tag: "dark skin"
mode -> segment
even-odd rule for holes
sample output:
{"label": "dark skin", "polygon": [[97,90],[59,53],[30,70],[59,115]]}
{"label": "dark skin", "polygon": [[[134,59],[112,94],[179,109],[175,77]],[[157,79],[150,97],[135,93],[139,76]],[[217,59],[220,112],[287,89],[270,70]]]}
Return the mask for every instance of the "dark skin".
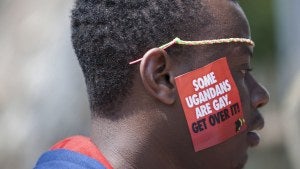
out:
{"label": "dark skin", "polygon": [[[140,66],[140,72],[136,74],[132,91],[119,108],[120,113],[123,117],[110,119],[94,118],[92,126],[92,139],[97,145],[114,168],[162,168],[235,169],[243,168],[247,160],[247,148],[255,146],[260,142],[258,136],[252,131],[263,128],[264,121],[258,109],[269,101],[269,96],[267,92],[253,77],[249,71],[250,67],[250,61],[252,57],[253,47],[240,43],[236,44],[213,45],[202,47],[199,46],[191,48],[193,54],[190,54],[189,59],[180,59],[180,56],[171,56],[164,50],[157,48],[149,50],[144,56]],[[222,143],[198,152],[194,151],[185,117],[180,102],[174,78],[188,72],[202,67],[216,60],[226,56],[231,72],[239,91],[247,126],[247,130],[237,135]],[[237,3],[227,0],[206,0],[202,2],[213,15],[215,20],[211,24],[206,30],[199,30],[200,33],[193,35],[199,39],[224,38],[233,37],[250,38],[249,26],[246,17]]]}

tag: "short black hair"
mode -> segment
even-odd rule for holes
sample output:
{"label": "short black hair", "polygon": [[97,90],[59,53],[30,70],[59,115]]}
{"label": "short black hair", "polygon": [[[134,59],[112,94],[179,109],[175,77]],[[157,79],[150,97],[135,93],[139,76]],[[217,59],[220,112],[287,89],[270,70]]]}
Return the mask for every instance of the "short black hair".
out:
{"label": "short black hair", "polygon": [[203,7],[200,0],[122,0],[77,0],[71,16],[72,22],[72,39],[73,45],[84,75],[87,87],[92,115],[103,116],[114,116],[114,110],[128,94],[133,85],[132,81],[135,73],[138,69],[138,65],[129,65],[129,62],[134,60],[143,56],[146,51],[154,47],[157,47],[172,40],[177,36],[183,39],[192,40],[197,40],[192,37],[194,28],[198,29],[207,25],[209,21],[208,13]]}

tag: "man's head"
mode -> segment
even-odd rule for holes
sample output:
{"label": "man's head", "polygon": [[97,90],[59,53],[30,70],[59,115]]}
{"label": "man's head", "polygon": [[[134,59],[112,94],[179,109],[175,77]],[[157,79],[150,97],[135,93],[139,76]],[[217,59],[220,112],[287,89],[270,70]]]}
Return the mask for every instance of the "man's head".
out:
{"label": "man's head", "polygon": [[90,101],[90,105],[94,115],[102,115],[109,116],[116,115],[114,110],[118,107],[131,91],[133,83],[132,81],[139,67],[127,64],[131,61],[143,56],[151,48],[156,47],[172,39],[176,36],[183,38],[196,40],[198,38],[191,35],[196,30],[191,28],[200,28],[204,29],[209,23],[211,19],[208,13],[202,6],[201,1],[155,1],[141,0],[127,1],[109,0],[101,1],[88,0],[84,1],[77,1],[72,16],[72,38],[75,50],[82,68],[86,81]]}
{"label": "man's head", "polygon": [[[103,144],[114,148],[123,160],[131,161],[131,165],[138,168],[145,165],[149,168],[161,167],[194,168],[239,168],[244,165],[247,157],[247,148],[258,144],[259,138],[251,130],[263,128],[263,120],[257,109],[268,102],[268,93],[257,83],[249,72],[252,47],[244,43],[238,43],[198,46],[188,46],[174,45],[165,50],[156,48],[170,41],[176,37],[186,40],[204,40],[224,38],[250,38],[249,26],[245,16],[237,2],[229,0],[161,1],[112,1],[78,0],[72,14],[72,36],[73,44],[85,77],[92,111],[95,119],[100,119],[96,125],[107,131],[96,131],[102,134],[104,140]],[[179,96],[175,78],[209,64],[223,57],[226,57],[230,71],[236,85],[244,114],[244,118],[248,129],[221,143],[195,153],[186,119]],[[111,154],[104,148],[104,153],[115,166],[119,162],[115,154]],[[129,65],[130,62],[144,56],[140,64]]]}

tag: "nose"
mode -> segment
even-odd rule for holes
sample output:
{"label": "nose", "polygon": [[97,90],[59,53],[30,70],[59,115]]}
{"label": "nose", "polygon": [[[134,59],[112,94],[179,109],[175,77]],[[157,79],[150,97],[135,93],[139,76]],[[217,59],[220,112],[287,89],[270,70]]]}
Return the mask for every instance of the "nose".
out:
{"label": "nose", "polygon": [[250,89],[251,89],[250,93],[251,101],[252,106],[257,109],[267,104],[268,103],[270,98],[269,93],[266,89],[265,87],[260,84],[250,75],[251,81],[250,85],[251,85]]}

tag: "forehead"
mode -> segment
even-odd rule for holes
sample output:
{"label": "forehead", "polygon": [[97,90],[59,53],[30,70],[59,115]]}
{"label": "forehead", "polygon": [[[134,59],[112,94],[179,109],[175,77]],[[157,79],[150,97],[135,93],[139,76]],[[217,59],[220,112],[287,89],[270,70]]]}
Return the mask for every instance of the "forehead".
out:
{"label": "forehead", "polygon": [[[250,39],[250,30],[248,22],[246,17],[243,11],[237,2],[229,0],[202,0],[201,3],[207,10],[212,17],[211,23],[204,28],[197,30],[194,39],[204,40],[227,38],[245,38]],[[184,51],[184,55],[189,55],[188,60],[183,64],[186,70],[192,70],[196,68],[201,67],[220,58],[229,55],[240,56],[235,58],[236,60],[240,60],[240,57],[247,56],[251,55],[252,51],[252,47],[247,45],[243,43],[232,43],[230,44],[211,45],[203,46],[196,46],[188,48]]]}
{"label": "forehead", "polygon": [[203,0],[202,3],[205,7],[212,17],[212,20],[204,32],[207,32],[203,35],[208,39],[215,38],[230,38],[234,37],[245,38],[250,38],[250,30],[249,26],[248,21],[243,11],[237,2],[232,0]]}

